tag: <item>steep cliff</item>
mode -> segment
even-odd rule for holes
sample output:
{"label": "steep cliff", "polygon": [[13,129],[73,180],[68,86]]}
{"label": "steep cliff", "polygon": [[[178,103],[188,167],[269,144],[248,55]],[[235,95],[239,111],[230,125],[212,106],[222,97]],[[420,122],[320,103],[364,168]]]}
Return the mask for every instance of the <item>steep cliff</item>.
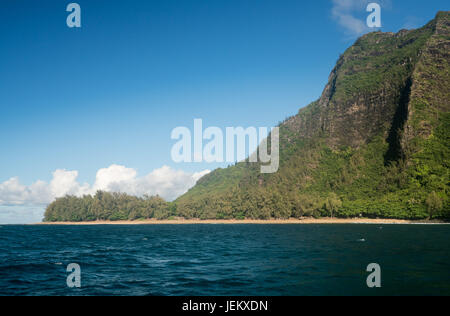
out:
{"label": "steep cliff", "polygon": [[280,124],[280,169],[276,174],[261,175],[257,164],[243,162],[229,168],[217,170],[201,179],[195,187],[177,200],[177,215],[205,218],[254,218],[316,216],[355,216],[413,218],[446,217],[450,214],[449,199],[449,158],[450,58],[450,16],[449,12],[439,12],[436,18],[420,29],[393,33],[374,32],[364,35],[340,57],[320,98]]}

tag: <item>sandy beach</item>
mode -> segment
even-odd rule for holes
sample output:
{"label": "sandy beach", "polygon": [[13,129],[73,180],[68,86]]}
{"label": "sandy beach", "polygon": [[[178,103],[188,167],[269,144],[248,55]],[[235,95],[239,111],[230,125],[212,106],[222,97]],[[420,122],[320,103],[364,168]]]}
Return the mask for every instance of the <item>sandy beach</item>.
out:
{"label": "sandy beach", "polygon": [[153,219],[147,220],[125,221],[106,221],[84,222],[47,222],[37,223],[33,225],[165,225],[170,224],[174,225],[193,224],[439,224],[444,223],[439,221],[428,221],[424,220],[420,221],[403,220],[395,219],[377,219],[355,218],[346,219],[332,218],[322,218],[318,219],[312,218],[306,218],[302,219],[296,219],[278,220],[274,219],[270,220],[252,220],[248,219],[242,220],[211,220],[189,219],[159,220]]}

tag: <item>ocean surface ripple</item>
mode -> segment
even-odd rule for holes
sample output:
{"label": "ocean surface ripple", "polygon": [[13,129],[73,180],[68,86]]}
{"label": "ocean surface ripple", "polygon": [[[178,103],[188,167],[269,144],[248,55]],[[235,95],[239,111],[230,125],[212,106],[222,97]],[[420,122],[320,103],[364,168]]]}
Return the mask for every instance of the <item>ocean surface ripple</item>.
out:
{"label": "ocean surface ripple", "polygon": [[[140,295],[144,296],[175,295],[264,295],[450,295],[450,226],[446,225],[219,225],[51,226],[3,225],[0,230],[0,295]],[[369,274],[365,268],[371,263],[377,263],[381,266],[382,287],[374,289],[367,288],[366,279]],[[66,283],[67,275],[66,268],[69,263],[78,263],[81,268],[81,288],[69,288]]]}

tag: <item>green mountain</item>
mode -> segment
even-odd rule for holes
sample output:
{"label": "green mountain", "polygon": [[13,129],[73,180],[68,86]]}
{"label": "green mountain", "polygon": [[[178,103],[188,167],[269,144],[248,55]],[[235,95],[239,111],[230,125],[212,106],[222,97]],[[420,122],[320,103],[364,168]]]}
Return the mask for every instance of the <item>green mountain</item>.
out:
{"label": "green mountain", "polygon": [[156,197],[141,198],[103,192],[81,198],[69,197],[58,199],[47,207],[45,221],[117,220],[122,219],[185,217],[207,219],[250,218],[259,219],[313,216],[351,217],[356,216],[411,219],[450,218],[450,200],[449,196],[450,168],[450,12],[439,12],[436,18],[420,29],[395,33],[374,32],[363,36],[340,57],[320,98],[280,124],[280,167],[278,173],[261,175],[259,164],[242,162],[228,168],[216,170],[199,180],[195,187],[172,203],[167,203]]}
{"label": "green mountain", "polygon": [[396,218],[448,217],[450,212],[449,196],[450,100],[450,46],[450,12],[439,12],[436,18],[420,29],[395,33],[374,32],[363,36],[340,57],[320,98],[280,124],[280,170],[274,174],[260,174],[258,165],[243,162],[229,168],[216,170],[199,181],[196,186],[176,201],[178,216],[203,218],[281,218],[307,216],[358,216]]}

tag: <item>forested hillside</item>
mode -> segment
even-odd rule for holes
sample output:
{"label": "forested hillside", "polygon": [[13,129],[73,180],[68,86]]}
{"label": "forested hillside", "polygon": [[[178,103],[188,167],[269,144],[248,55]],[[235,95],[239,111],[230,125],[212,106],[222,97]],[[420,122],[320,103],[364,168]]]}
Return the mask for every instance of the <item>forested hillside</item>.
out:
{"label": "forested hillside", "polygon": [[436,18],[420,29],[395,33],[374,32],[363,36],[340,57],[320,98],[280,124],[280,170],[274,174],[261,174],[258,164],[242,162],[226,169],[219,169],[200,179],[195,187],[171,204],[156,198],[128,198],[131,203],[119,204],[120,195],[111,195],[117,202],[113,210],[103,202],[103,196],[59,199],[48,207],[45,217],[45,221],[68,220],[122,219],[179,217],[208,219],[247,218],[262,219],[313,216],[351,217],[356,216],[411,219],[450,218],[450,201],[449,197],[450,167],[450,16],[449,12],[439,12]]}

